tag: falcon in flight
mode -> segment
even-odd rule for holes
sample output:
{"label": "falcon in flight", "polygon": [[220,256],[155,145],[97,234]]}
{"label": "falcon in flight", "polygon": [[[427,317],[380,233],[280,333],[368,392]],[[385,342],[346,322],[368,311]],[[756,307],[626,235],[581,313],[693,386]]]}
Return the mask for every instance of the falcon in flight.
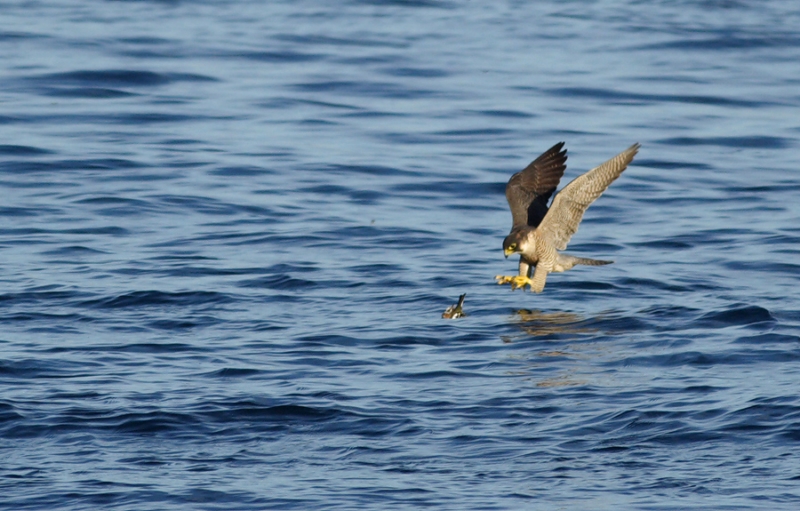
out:
{"label": "falcon in flight", "polygon": [[[496,276],[499,285],[511,283],[512,290],[529,286],[533,292],[539,293],[544,289],[547,275],[552,272],[563,272],[578,264],[596,266],[609,264],[613,261],[607,261],[578,257],[558,252],[565,249],[571,238],[576,232],[586,210],[628,166],[638,151],[640,145],[636,143],[621,153],[599,166],[574,179],[555,196],[549,209],[546,204],[554,192],[566,168],[567,156],[563,141],[549,149],[523,170],[513,175],[506,186],[506,195],[512,214],[512,230],[502,243],[506,258],[515,253],[520,253],[519,274],[515,276]],[[530,273],[535,266],[532,280]]]}

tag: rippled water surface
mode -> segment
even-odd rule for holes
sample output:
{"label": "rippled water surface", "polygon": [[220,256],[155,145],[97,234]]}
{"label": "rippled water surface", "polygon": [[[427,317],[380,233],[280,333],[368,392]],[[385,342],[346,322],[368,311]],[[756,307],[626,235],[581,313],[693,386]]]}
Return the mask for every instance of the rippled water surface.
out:
{"label": "rippled water surface", "polygon": [[[797,509],[800,504],[800,108],[800,6],[779,0],[501,2],[387,1],[243,1],[65,2],[0,2],[0,509],[482,509]],[[570,153],[564,183],[638,141],[643,146],[634,163],[588,212],[569,252],[616,261],[552,275],[540,296],[495,285],[494,275],[514,273],[517,261],[503,258],[501,243],[511,223],[503,191],[509,176],[561,139]],[[465,318],[447,321],[440,313],[466,292]]]}

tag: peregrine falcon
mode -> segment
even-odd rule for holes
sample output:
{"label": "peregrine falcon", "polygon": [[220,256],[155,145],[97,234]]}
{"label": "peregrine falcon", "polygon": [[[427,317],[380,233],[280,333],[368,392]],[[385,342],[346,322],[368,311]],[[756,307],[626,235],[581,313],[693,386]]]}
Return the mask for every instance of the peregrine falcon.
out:
{"label": "peregrine falcon", "polygon": [[[549,149],[523,170],[513,175],[506,186],[506,195],[512,214],[512,230],[502,243],[505,257],[515,253],[520,253],[519,274],[515,276],[496,276],[499,285],[511,283],[512,290],[529,286],[533,292],[539,293],[544,289],[548,273],[567,271],[577,264],[599,266],[613,262],[579,257],[557,252],[565,249],[571,238],[576,232],[586,210],[626,168],[638,151],[640,144],[636,143],[621,153],[599,166],[574,179],[555,196],[549,209],[546,204],[555,190],[566,168],[566,153],[562,141]],[[536,267],[531,280],[532,267]]]}

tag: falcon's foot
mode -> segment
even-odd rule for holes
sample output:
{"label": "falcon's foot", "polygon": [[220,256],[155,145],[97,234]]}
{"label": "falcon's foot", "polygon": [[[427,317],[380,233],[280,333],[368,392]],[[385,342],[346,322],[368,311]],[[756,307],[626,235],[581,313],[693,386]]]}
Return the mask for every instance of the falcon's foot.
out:
{"label": "falcon's foot", "polygon": [[533,283],[531,279],[526,276],[521,275],[509,276],[499,275],[495,277],[499,285],[507,284],[511,284],[512,290],[518,289],[523,289],[527,285],[533,287]]}

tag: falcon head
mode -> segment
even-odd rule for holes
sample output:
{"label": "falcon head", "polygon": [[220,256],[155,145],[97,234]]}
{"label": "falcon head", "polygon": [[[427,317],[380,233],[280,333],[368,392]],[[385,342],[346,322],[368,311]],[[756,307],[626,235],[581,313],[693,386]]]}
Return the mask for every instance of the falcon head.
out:
{"label": "falcon head", "polygon": [[506,258],[515,253],[524,253],[535,249],[533,237],[528,236],[530,228],[523,227],[513,229],[509,235],[503,240],[503,246],[504,254]]}

